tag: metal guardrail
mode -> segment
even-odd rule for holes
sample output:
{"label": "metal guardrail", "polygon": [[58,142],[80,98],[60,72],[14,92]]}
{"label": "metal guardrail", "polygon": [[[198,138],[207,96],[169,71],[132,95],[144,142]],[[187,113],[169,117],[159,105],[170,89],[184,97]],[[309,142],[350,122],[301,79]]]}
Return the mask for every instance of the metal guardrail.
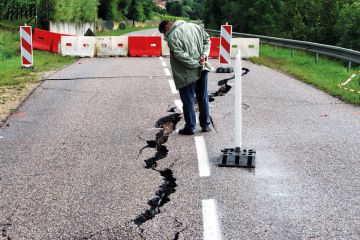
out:
{"label": "metal guardrail", "polygon": [[[319,54],[332,57],[339,59],[344,60],[349,62],[348,69],[350,71],[352,63],[360,64],[360,52],[354,50],[328,45],[310,42],[272,37],[260,35],[249,34],[233,32],[233,36],[255,38],[259,38],[261,43],[266,43],[272,45],[284,47],[292,49],[297,49],[309,52],[312,52],[316,54],[316,62],[318,59]],[[218,35],[220,34],[220,31],[208,29],[205,30],[210,33],[214,33]]]}

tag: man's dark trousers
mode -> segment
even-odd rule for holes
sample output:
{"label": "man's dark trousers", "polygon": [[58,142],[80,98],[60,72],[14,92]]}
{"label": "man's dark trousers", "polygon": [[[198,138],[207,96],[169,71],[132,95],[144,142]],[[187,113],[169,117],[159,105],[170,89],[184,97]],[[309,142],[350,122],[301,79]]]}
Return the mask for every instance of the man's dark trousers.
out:
{"label": "man's dark trousers", "polygon": [[199,115],[200,126],[204,129],[210,126],[209,111],[209,104],[207,87],[208,81],[208,71],[202,71],[200,79],[180,89],[179,88],[180,97],[183,103],[183,112],[185,120],[185,130],[194,131],[196,126],[196,116],[194,108],[195,94],[198,102],[199,110],[200,114]]}

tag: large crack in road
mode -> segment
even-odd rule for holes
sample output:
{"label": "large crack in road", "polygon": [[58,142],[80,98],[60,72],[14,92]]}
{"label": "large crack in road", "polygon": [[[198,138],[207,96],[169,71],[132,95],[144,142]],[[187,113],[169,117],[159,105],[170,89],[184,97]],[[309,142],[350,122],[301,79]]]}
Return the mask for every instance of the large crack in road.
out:
{"label": "large crack in road", "polygon": [[[181,120],[181,114],[175,113],[161,118],[156,122],[155,127],[160,129],[155,136],[155,140],[147,141],[147,145],[139,151],[140,155],[145,148],[155,148],[156,150],[155,156],[149,158],[144,161],[146,169],[151,169],[160,173],[160,175],[163,179],[163,183],[159,186],[159,190],[156,192],[154,197],[148,201],[149,208],[144,211],[135,218],[133,222],[139,227],[146,222],[152,219],[161,212],[160,208],[170,201],[170,195],[176,192],[176,186],[177,188],[176,179],[173,173],[172,167],[161,170],[156,169],[157,165],[157,162],[167,157],[168,151],[167,147],[163,145],[168,141],[169,137],[173,132],[176,128],[177,123]],[[175,233],[174,239],[178,239],[180,233],[179,231]],[[140,228],[141,234],[142,234],[144,230]]]}

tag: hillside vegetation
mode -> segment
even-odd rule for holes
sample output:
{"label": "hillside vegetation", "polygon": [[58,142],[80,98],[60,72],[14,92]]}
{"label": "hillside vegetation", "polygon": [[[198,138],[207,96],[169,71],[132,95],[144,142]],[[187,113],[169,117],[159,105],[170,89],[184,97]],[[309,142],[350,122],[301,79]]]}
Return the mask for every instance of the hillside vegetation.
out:
{"label": "hillside vegetation", "polygon": [[360,0],[319,0],[315,1],[311,0],[256,0],[252,1],[244,0],[206,0],[204,18],[206,26],[213,29],[219,29],[220,25],[226,22],[233,25],[233,31],[286,38],[335,45],[360,51]]}

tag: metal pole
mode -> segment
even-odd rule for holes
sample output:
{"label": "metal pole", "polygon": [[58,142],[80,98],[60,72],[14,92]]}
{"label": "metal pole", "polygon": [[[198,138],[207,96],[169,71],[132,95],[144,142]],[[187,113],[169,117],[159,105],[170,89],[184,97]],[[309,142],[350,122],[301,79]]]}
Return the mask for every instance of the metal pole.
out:
{"label": "metal pole", "polygon": [[315,58],[315,63],[318,63],[319,59],[319,54],[317,52]]}
{"label": "metal pole", "polygon": [[37,17],[38,19],[37,12],[37,0],[35,0],[35,28],[39,27],[38,26],[38,20]]}
{"label": "metal pole", "polygon": [[242,71],[241,56],[241,52],[240,48],[237,52],[235,66],[235,146],[237,150],[240,150],[242,146],[241,142],[242,128]]}
{"label": "metal pole", "polygon": [[348,65],[347,73],[348,72],[352,71],[351,70],[352,64],[352,62],[349,62]]}
{"label": "metal pole", "polygon": [[291,49],[291,58],[295,57],[294,56],[294,51],[295,50]]}

